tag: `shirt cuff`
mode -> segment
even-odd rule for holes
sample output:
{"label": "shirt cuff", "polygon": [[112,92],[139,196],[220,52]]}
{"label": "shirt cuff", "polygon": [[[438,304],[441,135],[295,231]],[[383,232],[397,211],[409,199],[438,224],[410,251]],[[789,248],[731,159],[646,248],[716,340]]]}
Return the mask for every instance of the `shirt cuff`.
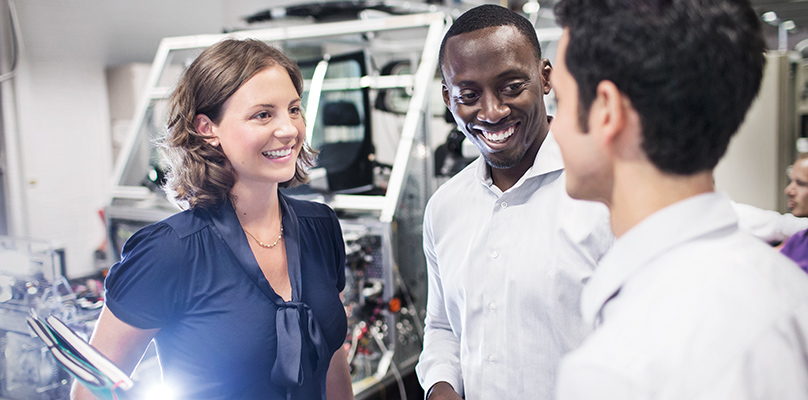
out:
{"label": "shirt cuff", "polygon": [[423,381],[423,386],[426,392],[437,383],[443,381],[449,383],[460,396],[464,398],[464,390],[462,378],[455,373],[455,369],[447,366],[437,366],[432,369]]}

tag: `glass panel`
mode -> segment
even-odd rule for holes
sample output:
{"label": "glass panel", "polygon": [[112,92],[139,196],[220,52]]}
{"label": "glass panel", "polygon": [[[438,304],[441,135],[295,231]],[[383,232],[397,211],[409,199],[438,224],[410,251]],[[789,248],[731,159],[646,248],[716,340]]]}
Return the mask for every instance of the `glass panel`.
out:
{"label": "glass panel", "polygon": [[157,191],[157,185],[162,176],[159,172],[163,170],[164,163],[159,159],[157,149],[153,142],[164,135],[164,120],[166,111],[167,99],[152,99],[143,116],[137,137],[130,154],[119,185],[126,186],[146,186]]}
{"label": "glass panel", "polygon": [[182,73],[196,58],[205,48],[193,48],[191,49],[186,49],[170,50],[163,68],[161,72],[157,83],[157,87],[166,87],[173,88]]}

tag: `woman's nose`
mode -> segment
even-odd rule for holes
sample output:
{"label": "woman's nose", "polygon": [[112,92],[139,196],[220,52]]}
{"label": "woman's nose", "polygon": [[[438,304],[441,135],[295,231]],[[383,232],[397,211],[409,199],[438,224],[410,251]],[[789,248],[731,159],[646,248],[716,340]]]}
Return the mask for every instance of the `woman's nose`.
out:
{"label": "woman's nose", "polygon": [[274,132],[276,136],[281,137],[293,137],[298,135],[298,128],[293,116],[286,112],[284,115],[277,117],[279,118],[278,125],[276,125]]}

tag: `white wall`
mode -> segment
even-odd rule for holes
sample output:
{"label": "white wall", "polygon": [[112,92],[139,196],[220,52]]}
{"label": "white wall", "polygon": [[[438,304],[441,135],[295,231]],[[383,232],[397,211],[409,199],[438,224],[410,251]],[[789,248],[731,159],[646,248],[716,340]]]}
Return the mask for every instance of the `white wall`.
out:
{"label": "white wall", "polygon": [[67,272],[78,274],[91,272],[93,250],[101,245],[104,239],[104,226],[98,212],[103,206],[109,191],[109,173],[111,169],[111,153],[106,86],[103,66],[97,62],[77,60],[55,60],[24,64],[16,83],[18,123],[23,159],[25,197],[27,201],[27,222],[28,236],[52,241],[65,247]]}
{"label": "white wall", "polygon": [[[108,201],[113,169],[109,102],[105,70],[119,60],[150,63],[162,37],[219,32],[223,25],[223,0],[187,0],[166,2],[158,0],[100,2],[93,0],[72,0],[68,2],[53,0],[17,0],[15,4],[21,30],[20,66],[13,84],[15,89],[15,115],[17,123],[16,132],[5,132],[14,135],[20,140],[23,207],[9,211],[22,214],[23,226],[17,227],[9,234],[47,240],[65,249],[68,278],[96,273],[92,254],[105,241],[105,227],[98,213]],[[3,14],[0,24],[8,24],[9,20]],[[239,13],[228,6],[232,15]]]}
{"label": "white wall", "polygon": [[786,183],[784,176],[785,166],[793,161],[795,145],[793,139],[792,123],[789,103],[784,96],[790,95],[788,86],[792,81],[789,77],[787,56],[774,53],[767,54],[767,63],[760,92],[750,108],[742,125],[731,142],[727,153],[718,165],[714,173],[717,189],[727,193],[736,201],[765,209],[787,212],[782,194]]}

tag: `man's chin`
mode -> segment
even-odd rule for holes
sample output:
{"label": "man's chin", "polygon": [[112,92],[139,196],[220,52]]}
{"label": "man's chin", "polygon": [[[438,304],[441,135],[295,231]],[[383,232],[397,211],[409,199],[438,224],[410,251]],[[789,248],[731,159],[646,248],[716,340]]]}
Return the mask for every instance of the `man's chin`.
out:
{"label": "man's chin", "polygon": [[483,156],[487,164],[491,167],[497,169],[509,169],[517,166],[524,156],[524,153],[519,157],[512,157],[505,159],[496,158],[484,153],[483,152]]}

